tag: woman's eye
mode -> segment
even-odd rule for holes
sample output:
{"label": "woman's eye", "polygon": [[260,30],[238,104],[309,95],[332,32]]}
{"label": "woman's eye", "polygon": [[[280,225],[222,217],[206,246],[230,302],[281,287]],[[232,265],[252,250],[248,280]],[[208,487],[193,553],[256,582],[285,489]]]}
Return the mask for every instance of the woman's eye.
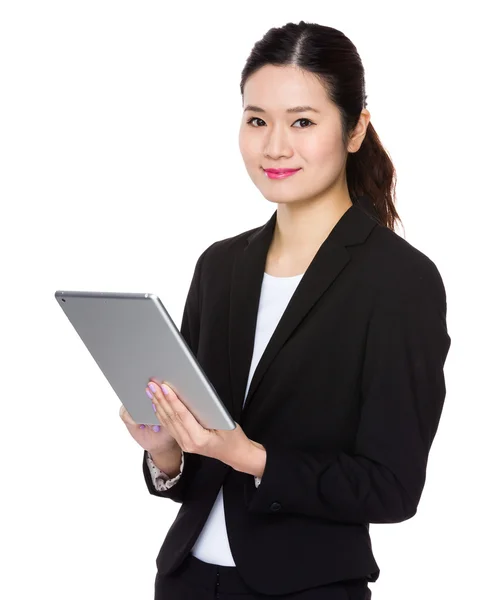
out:
{"label": "woman's eye", "polygon": [[[301,118],[296,121],[296,122],[300,121],[304,121],[311,124],[315,124],[313,122],[306,118]],[[300,127],[303,128],[307,128],[305,127]]]}
{"label": "woman's eye", "polygon": [[[257,117],[253,117],[247,121],[247,124],[252,124],[253,121],[262,121],[260,122],[265,123],[263,120]],[[306,118],[301,118],[294,122],[296,123],[299,121],[303,121],[307,122],[311,125],[314,125],[314,123],[310,120]],[[301,128],[307,128],[305,127],[298,127]]]}
{"label": "woman's eye", "polygon": [[263,122],[262,119],[255,117],[250,118],[247,122],[247,124],[251,124],[254,121],[262,121],[264,124],[264,120]]}

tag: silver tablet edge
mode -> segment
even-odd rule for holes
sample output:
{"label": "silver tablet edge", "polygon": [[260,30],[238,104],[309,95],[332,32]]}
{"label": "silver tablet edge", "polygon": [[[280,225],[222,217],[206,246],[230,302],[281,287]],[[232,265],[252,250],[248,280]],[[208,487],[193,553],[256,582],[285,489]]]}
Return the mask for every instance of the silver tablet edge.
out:
{"label": "silver tablet edge", "polygon": [[[232,430],[236,428],[236,424],[230,417],[229,412],[223,403],[213,385],[208,379],[201,366],[198,361],[194,362],[192,361],[197,370],[198,375],[211,395],[213,395],[225,421],[227,422]],[[188,352],[193,355],[191,350],[186,342],[183,338],[181,333],[178,329],[157,295],[153,293],[143,294],[152,301],[158,310],[170,326],[170,328],[179,344]]]}

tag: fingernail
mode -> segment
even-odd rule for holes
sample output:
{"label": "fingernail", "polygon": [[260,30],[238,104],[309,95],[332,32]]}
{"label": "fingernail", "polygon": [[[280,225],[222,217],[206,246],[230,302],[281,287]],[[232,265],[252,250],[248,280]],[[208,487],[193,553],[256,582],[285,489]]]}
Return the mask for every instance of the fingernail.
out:
{"label": "fingernail", "polygon": [[160,430],[160,426],[158,425],[154,425],[153,427],[153,431],[155,432],[159,432]]}
{"label": "fingernail", "polygon": [[151,381],[148,385],[149,388],[155,393],[157,390],[157,386],[152,382]]}
{"label": "fingernail", "polygon": [[166,385],[162,384],[162,386],[161,387],[164,394],[167,395],[169,394],[169,390]]}
{"label": "fingernail", "polygon": [[142,423],[139,427],[141,428],[139,429],[144,429],[145,427],[144,423],[143,425]]}
{"label": "fingernail", "polygon": [[154,403],[152,403],[152,405],[154,412],[156,412],[156,408]]}
{"label": "fingernail", "polygon": [[147,396],[151,399],[153,398],[153,394],[146,388],[146,392]]}

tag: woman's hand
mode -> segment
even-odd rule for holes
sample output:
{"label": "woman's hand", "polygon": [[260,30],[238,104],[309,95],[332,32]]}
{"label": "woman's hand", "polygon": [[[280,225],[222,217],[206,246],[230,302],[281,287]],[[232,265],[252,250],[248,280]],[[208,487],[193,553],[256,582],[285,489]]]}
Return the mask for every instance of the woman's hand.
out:
{"label": "woman's hand", "polygon": [[134,421],[123,405],[121,405],[120,412],[120,417],[125,424],[129,432],[138,444],[145,450],[152,454],[164,454],[177,445],[176,441],[164,428],[157,426],[138,424]]}
{"label": "woman's hand", "polygon": [[167,382],[160,382],[152,377],[147,388],[153,393],[153,402],[156,408],[156,414],[163,427],[177,442],[183,451],[198,454],[219,460],[232,467],[239,463],[241,458],[253,448],[260,446],[247,437],[240,425],[236,423],[236,428],[232,431],[209,429],[203,428],[193,415],[181,401],[175,392]]}

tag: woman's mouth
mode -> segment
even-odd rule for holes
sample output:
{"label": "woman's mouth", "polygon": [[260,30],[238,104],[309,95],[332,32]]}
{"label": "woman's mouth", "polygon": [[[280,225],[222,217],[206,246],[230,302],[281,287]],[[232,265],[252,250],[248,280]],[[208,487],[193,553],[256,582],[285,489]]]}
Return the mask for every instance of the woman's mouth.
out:
{"label": "woman's mouth", "polygon": [[267,177],[271,179],[283,179],[296,173],[301,169],[264,169],[264,172]]}

